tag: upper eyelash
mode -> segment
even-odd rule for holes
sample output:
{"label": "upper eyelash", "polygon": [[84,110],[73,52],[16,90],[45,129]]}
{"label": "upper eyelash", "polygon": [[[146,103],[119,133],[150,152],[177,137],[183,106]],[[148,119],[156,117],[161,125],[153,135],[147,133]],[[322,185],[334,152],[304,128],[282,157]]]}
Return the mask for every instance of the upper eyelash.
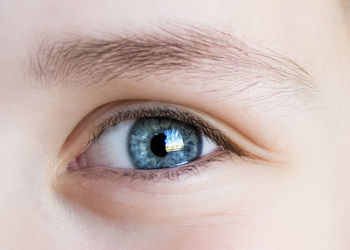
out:
{"label": "upper eyelash", "polygon": [[128,120],[155,117],[169,118],[188,123],[194,127],[200,132],[201,132],[207,137],[215,142],[219,146],[223,149],[231,152],[235,154],[240,157],[248,156],[250,154],[242,149],[237,145],[226,138],[221,131],[211,126],[207,123],[201,119],[187,111],[174,107],[170,106],[154,105],[156,106],[145,107],[138,107],[128,108],[116,112],[111,116],[101,122],[93,131],[92,135],[87,143],[86,148],[93,144],[106,129],[117,125],[123,121]]}

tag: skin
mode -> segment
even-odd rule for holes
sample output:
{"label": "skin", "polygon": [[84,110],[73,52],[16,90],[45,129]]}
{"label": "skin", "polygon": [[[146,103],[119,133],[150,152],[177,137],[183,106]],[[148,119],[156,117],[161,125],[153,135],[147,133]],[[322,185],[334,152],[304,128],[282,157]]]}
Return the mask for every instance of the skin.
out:
{"label": "skin", "polygon": [[[348,155],[350,132],[350,42],[347,5],[339,0],[249,1],[185,1],[92,1],[16,1],[1,1],[0,14],[2,35],[0,41],[0,133],[2,141],[0,145],[0,249],[7,249],[219,249],[262,250],[293,249],[344,250],[350,247],[349,183],[350,175]],[[253,97],[261,94],[257,88],[236,96],[230,87],[225,88],[228,98],[219,98],[219,91],[205,92],[201,83],[188,76],[171,77],[154,75],[140,81],[116,80],[128,84],[109,84],[104,87],[80,87],[70,78],[63,84],[56,80],[50,81],[50,87],[28,73],[27,64],[31,53],[38,49],[38,42],[45,36],[60,38],[74,34],[100,36],[103,32],[117,34],[123,31],[152,30],[156,24],[168,22],[206,25],[223,29],[251,44],[270,49],[294,61],[309,73],[312,84],[311,92],[298,94],[282,104],[272,97],[266,104],[258,104]],[[82,150],[81,145],[88,138],[97,122],[120,105],[120,100],[149,100],[177,105],[199,113],[215,127],[220,128],[230,139],[258,157],[245,160],[234,157],[212,162],[201,168],[200,173],[181,177],[177,180],[132,181],[108,175],[89,173],[83,176],[76,173],[65,173],[66,167]],[[96,109],[110,103],[109,108]],[[180,80],[191,84],[177,84]]]}

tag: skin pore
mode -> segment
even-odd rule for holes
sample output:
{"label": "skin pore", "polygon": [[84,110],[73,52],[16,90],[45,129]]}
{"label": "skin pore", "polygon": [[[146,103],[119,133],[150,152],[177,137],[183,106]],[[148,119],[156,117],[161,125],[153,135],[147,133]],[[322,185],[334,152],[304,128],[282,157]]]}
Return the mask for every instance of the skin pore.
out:
{"label": "skin pore", "polygon": [[[180,1],[137,0],[127,1],[21,1],[1,2],[0,77],[0,132],[2,140],[0,147],[0,249],[58,249],[138,249],[229,249],[252,250],[295,249],[342,250],[349,249],[350,218],[348,153],[350,133],[350,72],[350,44],[347,2],[338,0],[302,0],[292,1],[263,0]],[[202,132],[227,151],[217,151],[197,160],[193,166],[141,171],[123,170],[109,167],[82,167],[94,144],[99,142],[97,134],[109,124],[117,125],[123,113],[125,120],[136,119],[134,113],[147,117],[171,115],[181,120],[195,121],[203,127]]]}

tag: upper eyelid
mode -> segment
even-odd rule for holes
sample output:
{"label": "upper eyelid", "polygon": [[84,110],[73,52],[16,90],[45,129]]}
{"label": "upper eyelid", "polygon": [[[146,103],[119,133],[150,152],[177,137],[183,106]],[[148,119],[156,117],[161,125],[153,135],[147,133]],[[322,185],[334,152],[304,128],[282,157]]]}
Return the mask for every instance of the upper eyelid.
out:
{"label": "upper eyelid", "polygon": [[89,139],[85,147],[86,148],[93,144],[104,131],[109,127],[114,126],[125,120],[158,116],[159,117],[170,118],[188,123],[196,128],[206,136],[211,139],[224,149],[235,153],[240,157],[258,158],[248,150],[243,148],[233,140],[231,140],[225,136],[223,132],[218,129],[213,125],[193,113],[193,111],[185,110],[185,108],[174,105],[164,103],[142,102],[137,104],[139,106],[144,105],[148,105],[148,107],[131,108],[126,105],[125,110],[119,106],[120,110],[113,112],[114,113],[101,121],[93,130],[92,136]]}
{"label": "upper eyelid", "polygon": [[56,165],[58,172],[60,168],[66,164],[65,162],[79,155],[89,148],[94,141],[98,136],[98,132],[102,132],[103,128],[102,124],[106,121],[111,120],[110,118],[115,117],[115,112],[120,109],[129,105],[143,105],[152,103],[152,105],[160,105],[177,107],[181,110],[186,110],[201,119],[213,129],[219,131],[226,138],[229,143],[239,145],[236,149],[239,149],[243,151],[242,158],[247,158],[259,160],[272,163],[284,163],[285,161],[284,156],[264,148],[252,141],[244,135],[239,133],[237,129],[232,127],[219,118],[208,115],[204,112],[191,108],[181,106],[171,103],[156,102],[147,100],[121,100],[119,101],[105,104],[88,113],[75,127],[68,136],[64,142],[59,153],[58,158],[59,160]]}

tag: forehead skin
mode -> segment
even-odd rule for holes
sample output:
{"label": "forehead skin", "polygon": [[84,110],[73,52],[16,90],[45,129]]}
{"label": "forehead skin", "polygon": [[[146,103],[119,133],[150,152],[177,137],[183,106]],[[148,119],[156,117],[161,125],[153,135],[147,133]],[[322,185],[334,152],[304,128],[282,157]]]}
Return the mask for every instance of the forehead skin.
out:
{"label": "forehead skin", "polygon": [[[0,249],[219,249],[307,249],[342,250],[349,249],[350,220],[349,183],[350,175],[348,153],[350,146],[350,70],[350,34],[343,3],[337,0],[211,0],[203,2],[199,0],[173,1],[140,0],[118,1],[108,0],[70,1],[38,0],[26,1],[14,0],[10,1],[0,0],[0,129],[0,206]],[[156,26],[176,23],[207,26],[225,30],[245,42],[269,49],[292,60],[302,67],[312,78],[316,98],[314,108],[308,111],[296,110],[304,117],[299,128],[290,131],[297,145],[303,145],[290,152],[297,163],[293,170],[285,173],[281,179],[291,181],[287,189],[282,181],[271,188],[272,198],[264,201],[262,216],[254,215],[249,218],[234,214],[234,223],[219,223],[211,227],[196,226],[177,228],[170,224],[165,228],[120,225],[82,213],[78,215],[61,206],[50,187],[53,164],[64,141],[77,123],[90,111],[106,102],[113,101],[114,96],[101,89],[83,90],[61,87],[47,88],[28,75],[28,61],[33,51],[37,51],[43,39],[65,41],[77,35],[102,39],[105,35],[134,32],[152,32]],[[267,183],[283,175],[267,176],[272,179],[261,177]],[[74,98],[79,98],[79,107],[71,108]],[[296,124],[291,117],[286,117],[284,122]],[[276,144],[288,147],[290,142],[283,141]]]}

